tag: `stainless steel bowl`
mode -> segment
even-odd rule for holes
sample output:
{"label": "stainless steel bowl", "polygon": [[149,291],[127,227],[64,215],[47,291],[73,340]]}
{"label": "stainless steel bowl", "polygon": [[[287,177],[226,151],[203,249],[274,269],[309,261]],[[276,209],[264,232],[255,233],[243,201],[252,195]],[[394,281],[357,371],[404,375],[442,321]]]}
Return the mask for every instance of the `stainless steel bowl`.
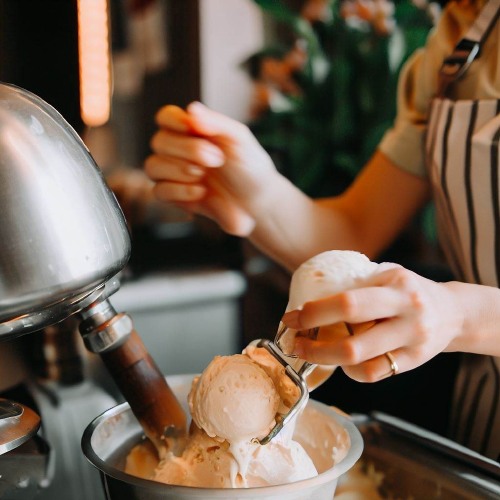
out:
{"label": "stainless steel bowl", "polygon": [[[218,498],[254,500],[331,500],[334,494],[338,478],[352,467],[361,456],[363,445],[361,434],[352,422],[324,404],[310,400],[308,406],[320,412],[333,422],[340,435],[344,436],[349,444],[346,455],[332,466],[332,458],[333,448],[337,443],[336,437],[323,435],[313,422],[303,418],[297,424],[297,435],[302,429],[307,436],[307,441],[315,441],[308,445],[319,448],[311,456],[318,470],[322,471],[318,476],[289,484],[265,487],[242,489],[209,489],[167,485],[129,475],[124,472],[124,460],[130,449],[142,439],[143,432],[126,402],[107,411],[97,418],[87,427],[82,438],[82,448],[85,455],[100,472],[107,500],[119,500],[130,497],[139,500],[175,499],[181,500]],[[167,376],[167,381],[178,399],[187,408],[187,396],[194,375]]]}
{"label": "stainless steel bowl", "polygon": [[0,340],[37,330],[56,322],[83,308],[98,296],[101,286],[124,267],[130,256],[130,238],[124,217],[115,197],[106,184],[102,174],[80,137],[56,110],[34,94],[13,85],[0,84]]}

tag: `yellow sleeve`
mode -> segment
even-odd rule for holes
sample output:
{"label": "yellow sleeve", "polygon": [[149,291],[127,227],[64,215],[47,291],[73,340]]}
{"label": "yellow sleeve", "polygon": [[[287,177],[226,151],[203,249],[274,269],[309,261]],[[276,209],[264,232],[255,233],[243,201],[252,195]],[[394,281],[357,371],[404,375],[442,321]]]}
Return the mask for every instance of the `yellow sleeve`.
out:
{"label": "yellow sleeve", "polygon": [[[424,153],[424,144],[427,125],[427,118],[430,106],[437,89],[438,75],[443,59],[450,54],[456,44],[465,33],[477,14],[479,5],[450,2],[445,9],[437,25],[430,33],[425,47],[416,51],[405,64],[400,74],[397,97],[397,115],[392,128],[387,131],[378,147],[396,166],[415,175],[425,176]],[[500,52],[498,48],[499,22],[490,34],[479,59],[475,61],[462,80],[454,85],[450,97],[454,99],[471,99],[498,98],[499,88],[498,83],[500,75]]]}
{"label": "yellow sleeve", "polygon": [[406,63],[400,74],[397,99],[397,116],[392,127],[386,132],[379,146],[379,150],[387,156],[398,167],[410,173],[421,176],[425,176],[424,153],[424,140],[426,132],[427,122],[428,100],[421,98],[421,94],[425,91],[423,82],[419,81],[425,56],[425,50],[418,50]]}

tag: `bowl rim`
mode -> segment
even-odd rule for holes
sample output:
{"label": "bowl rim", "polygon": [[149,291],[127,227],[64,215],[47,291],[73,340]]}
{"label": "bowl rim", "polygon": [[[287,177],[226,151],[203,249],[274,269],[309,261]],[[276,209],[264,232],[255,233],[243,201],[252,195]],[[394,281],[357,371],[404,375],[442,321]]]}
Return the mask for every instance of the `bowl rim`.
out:
{"label": "bowl rim", "polygon": [[[93,434],[101,423],[130,409],[130,404],[124,402],[109,409],[97,416],[85,429],[81,440],[82,451],[88,461],[102,473],[114,479],[159,493],[167,491],[195,495],[199,493],[201,497],[208,492],[217,493],[217,498],[234,498],[235,488],[210,488],[173,485],[142,478],[128,474],[123,471],[111,466],[99,457],[92,447],[91,440]],[[255,492],[274,494],[289,492],[291,483],[295,489],[317,487],[334,480],[352,468],[361,456],[364,446],[362,434],[351,419],[341,414],[332,407],[310,398],[308,404],[320,412],[332,417],[345,429],[349,437],[351,445],[347,454],[342,460],[329,469],[313,477],[294,482],[277,485],[246,488],[236,488],[239,497],[253,496]],[[165,377],[175,394],[175,387],[185,383],[199,374],[178,374]]]}

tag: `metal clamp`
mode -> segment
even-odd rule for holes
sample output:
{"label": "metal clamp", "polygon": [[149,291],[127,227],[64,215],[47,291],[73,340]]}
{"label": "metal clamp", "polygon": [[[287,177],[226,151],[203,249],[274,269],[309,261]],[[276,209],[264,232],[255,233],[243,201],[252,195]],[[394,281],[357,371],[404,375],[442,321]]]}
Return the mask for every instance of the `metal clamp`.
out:
{"label": "metal clamp", "polygon": [[132,332],[134,328],[132,319],[127,313],[117,313],[107,299],[95,304],[81,313],[83,320],[79,326],[80,331],[86,348],[92,352],[99,354],[112,350],[122,345]]}
{"label": "metal clamp", "polygon": [[444,60],[439,72],[440,80],[438,95],[443,96],[445,95],[448,88],[452,83],[462,77],[475,59],[480,55],[480,43],[464,38],[457,45],[451,55]]}
{"label": "metal clamp", "polygon": [[480,48],[480,43],[466,39],[462,39],[456,47],[453,53],[448,57],[444,61],[440,71],[448,78],[458,79],[465,73],[473,61],[479,56]]}
{"label": "metal clamp", "polygon": [[258,347],[265,348],[285,369],[286,374],[298,388],[300,393],[298,399],[286,414],[276,421],[275,425],[265,437],[256,441],[263,446],[268,443],[291,421],[298,415],[307,404],[309,397],[309,393],[307,385],[303,377],[298,373],[293,368],[284,357],[282,351],[272,342],[266,339],[258,339],[249,344]]}

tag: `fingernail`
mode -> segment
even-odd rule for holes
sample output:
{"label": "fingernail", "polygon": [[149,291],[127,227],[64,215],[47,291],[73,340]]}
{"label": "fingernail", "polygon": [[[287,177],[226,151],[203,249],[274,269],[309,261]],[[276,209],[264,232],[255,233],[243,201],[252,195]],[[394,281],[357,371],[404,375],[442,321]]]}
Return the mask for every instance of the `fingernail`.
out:
{"label": "fingernail", "polygon": [[194,176],[199,177],[200,177],[204,174],[204,170],[200,167],[193,165],[189,165],[187,168],[187,173]]}
{"label": "fingernail", "polygon": [[193,113],[202,112],[207,108],[201,102],[197,101],[193,101],[188,105],[187,110],[190,112],[195,112]]}
{"label": "fingernail", "polygon": [[288,312],[284,314],[282,318],[282,322],[286,324],[289,328],[294,328],[292,329],[300,330],[301,329],[300,318],[300,311],[298,310],[294,310]]}
{"label": "fingernail", "polygon": [[223,154],[219,150],[211,148],[208,148],[203,151],[203,158],[207,166],[211,166],[215,167],[223,165],[225,159]]}

